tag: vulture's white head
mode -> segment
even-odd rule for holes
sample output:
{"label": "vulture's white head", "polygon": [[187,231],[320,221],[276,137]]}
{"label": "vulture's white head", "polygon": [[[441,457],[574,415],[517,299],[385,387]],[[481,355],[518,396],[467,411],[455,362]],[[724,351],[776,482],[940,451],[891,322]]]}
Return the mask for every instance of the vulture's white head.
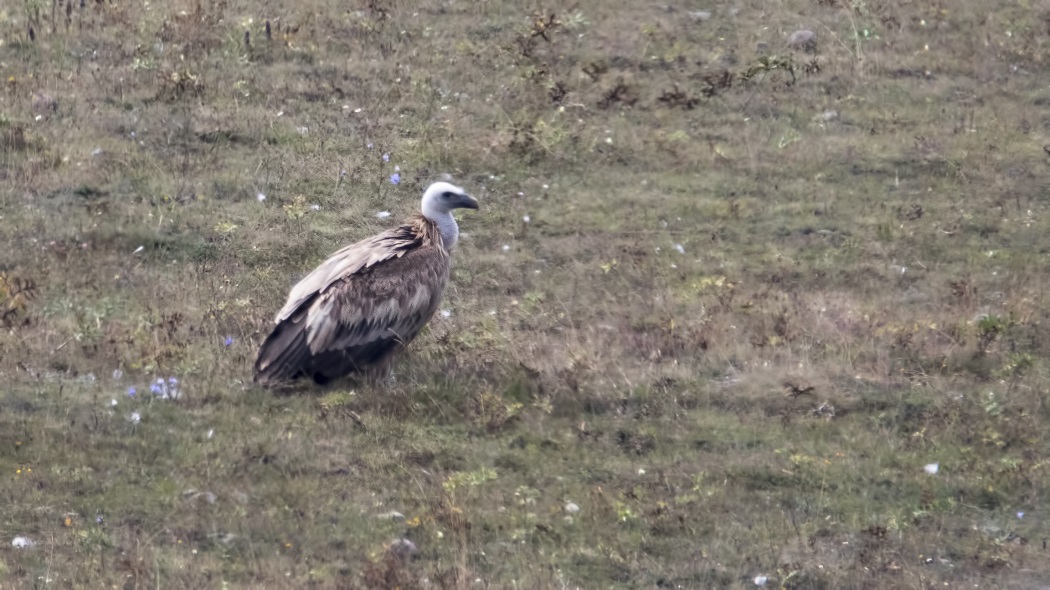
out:
{"label": "vulture's white head", "polygon": [[451,248],[457,243],[459,234],[458,225],[452,215],[452,210],[460,208],[479,209],[479,204],[475,198],[466,193],[464,189],[446,182],[435,182],[428,187],[421,200],[421,210],[423,215],[438,226],[443,238],[446,248]]}

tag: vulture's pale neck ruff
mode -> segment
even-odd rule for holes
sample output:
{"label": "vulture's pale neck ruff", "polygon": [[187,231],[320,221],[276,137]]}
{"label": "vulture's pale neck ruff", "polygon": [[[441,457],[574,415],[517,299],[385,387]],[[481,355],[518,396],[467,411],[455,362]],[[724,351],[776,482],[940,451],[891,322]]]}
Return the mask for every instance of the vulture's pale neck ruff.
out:
{"label": "vulture's pale neck ruff", "polygon": [[459,208],[478,209],[478,202],[461,188],[446,182],[436,182],[428,187],[422,198],[421,209],[423,216],[434,223],[441,234],[445,248],[450,250],[456,245],[459,235],[458,225],[452,214],[452,210]]}

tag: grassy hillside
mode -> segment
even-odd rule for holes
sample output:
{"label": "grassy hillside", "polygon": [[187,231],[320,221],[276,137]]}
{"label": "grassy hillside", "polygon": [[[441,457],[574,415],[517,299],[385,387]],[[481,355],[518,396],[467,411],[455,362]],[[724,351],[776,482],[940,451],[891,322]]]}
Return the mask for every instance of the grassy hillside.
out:
{"label": "grassy hillside", "polygon": [[[752,588],[1030,588],[1050,578],[1047,421],[1050,156],[1050,6],[1044,1],[737,0],[696,4],[587,0],[553,6],[499,0],[15,1],[0,6],[0,398],[0,588]],[[251,385],[251,362],[290,286],[334,249],[388,227],[415,210],[424,186],[446,173],[480,199],[483,209],[459,214],[463,234],[442,312],[395,367],[396,383],[381,391],[346,383],[280,397]]]}

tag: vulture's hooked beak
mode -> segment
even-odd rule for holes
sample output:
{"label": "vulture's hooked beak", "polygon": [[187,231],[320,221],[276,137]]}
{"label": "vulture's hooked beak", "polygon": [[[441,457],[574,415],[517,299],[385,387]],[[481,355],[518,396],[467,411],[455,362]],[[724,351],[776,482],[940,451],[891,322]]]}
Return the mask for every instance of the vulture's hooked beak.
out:
{"label": "vulture's hooked beak", "polygon": [[459,195],[459,196],[456,202],[457,208],[465,208],[477,210],[479,209],[479,204],[477,200],[473,197],[467,194],[463,193]]}

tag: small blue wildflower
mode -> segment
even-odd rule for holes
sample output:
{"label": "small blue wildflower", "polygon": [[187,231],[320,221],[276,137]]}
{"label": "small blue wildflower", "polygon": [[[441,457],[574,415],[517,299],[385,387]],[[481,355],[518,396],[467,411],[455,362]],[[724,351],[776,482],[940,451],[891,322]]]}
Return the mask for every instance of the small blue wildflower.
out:
{"label": "small blue wildflower", "polygon": [[1019,519],[1023,519],[1026,512],[1020,511],[1018,512],[1017,513],[1017,518]]}
{"label": "small blue wildflower", "polygon": [[99,525],[103,524],[104,520],[103,516],[102,515],[98,515],[95,520],[97,522],[95,523]]}
{"label": "small blue wildflower", "polygon": [[134,386],[130,386],[127,391],[128,398],[129,397],[135,397],[136,393],[136,389]]}
{"label": "small blue wildflower", "polygon": [[224,346],[228,347],[232,345],[234,341],[234,340],[231,336],[227,336],[224,341]]}
{"label": "small blue wildflower", "polygon": [[399,184],[401,177],[399,173],[394,173],[394,174],[390,176],[390,182],[395,185]]}
{"label": "small blue wildflower", "polygon": [[156,396],[161,399],[178,400],[181,396],[181,392],[179,386],[179,380],[175,377],[170,377],[166,380],[163,378],[157,378],[155,382],[151,384],[150,391]]}
{"label": "small blue wildflower", "polygon": [[384,153],[382,156],[383,161],[385,162],[389,162],[390,158],[390,157],[389,153]]}

